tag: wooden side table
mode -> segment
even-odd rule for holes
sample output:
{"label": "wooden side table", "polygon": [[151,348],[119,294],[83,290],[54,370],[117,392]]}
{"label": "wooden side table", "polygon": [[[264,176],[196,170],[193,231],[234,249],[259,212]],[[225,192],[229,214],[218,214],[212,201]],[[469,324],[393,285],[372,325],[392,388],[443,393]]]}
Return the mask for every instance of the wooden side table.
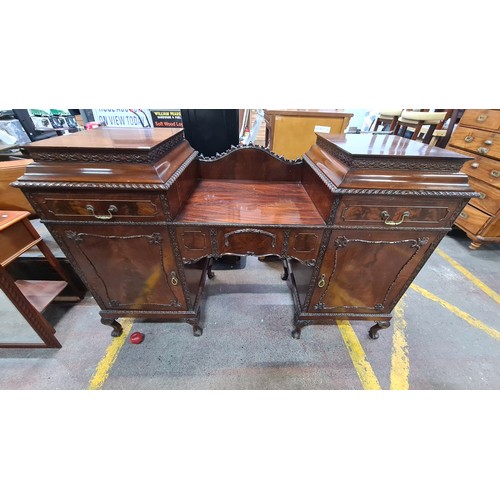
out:
{"label": "wooden side table", "polygon": [[[55,329],[41,314],[52,301],[68,284],[74,286],[71,278],[62,267],[28,219],[30,213],[26,211],[10,211],[0,210],[0,288],[32,327],[44,343],[0,343],[0,347],[45,347],[60,348],[62,344],[55,338]],[[9,264],[35,245],[37,246],[50,264],[63,280],[59,281],[31,280],[14,280],[6,269]]]}

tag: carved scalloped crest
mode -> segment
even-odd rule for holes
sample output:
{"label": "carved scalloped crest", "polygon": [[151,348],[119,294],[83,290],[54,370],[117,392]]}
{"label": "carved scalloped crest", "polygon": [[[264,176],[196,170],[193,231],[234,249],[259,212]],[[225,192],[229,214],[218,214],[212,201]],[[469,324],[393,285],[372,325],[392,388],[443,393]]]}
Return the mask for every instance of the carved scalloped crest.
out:
{"label": "carved scalloped crest", "polygon": [[211,162],[216,161],[225,157],[237,151],[247,149],[253,149],[260,150],[280,161],[287,164],[301,164],[303,159],[299,157],[294,160],[286,159],[283,155],[279,155],[275,153],[265,146],[257,145],[251,143],[247,145],[240,144],[236,146],[231,146],[231,148],[222,153],[218,153],[214,156],[207,157],[202,154],[199,155],[198,160],[206,162]]}

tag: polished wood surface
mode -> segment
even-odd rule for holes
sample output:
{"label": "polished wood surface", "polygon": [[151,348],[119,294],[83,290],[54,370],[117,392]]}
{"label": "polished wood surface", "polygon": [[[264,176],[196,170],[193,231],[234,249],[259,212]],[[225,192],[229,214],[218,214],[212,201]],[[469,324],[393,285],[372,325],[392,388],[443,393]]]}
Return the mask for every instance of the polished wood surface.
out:
{"label": "polished wood surface", "polygon": [[367,134],[332,134],[318,133],[318,136],[329,142],[337,150],[347,153],[352,159],[361,158],[368,158],[374,162],[372,166],[376,166],[376,162],[387,157],[396,157],[399,162],[407,158],[419,159],[421,161],[427,158],[432,159],[434,170],[439,169],[439,161],[444,161],[457,160],[459,165],[464,159],[464,154],[456,153],[416,141],[393,135]]}
{"label": "polished wood surface", "polygon": [[235,181],[202,179],[199,183],[176,222],[244,224],[314,225],[323,225],[324,222],[301,184],[282,182],[274,183],[254,181]]}
{"label": "polished wood surface", "polygon": [[323,130],[332,133],[343,133],[347,127],[353,114],[344,112],[340,110],[302,110],[296,109],[278,110],[265,110],[264,117],[266,124],[266,144],[272,151],[289,159],[300,158],[316,141],[316,130]]}
{"label": "polished wood surface", "polygon": [[471,199],[467,208],[456,221],[456,225],[464,231],[471,240],[470,249],[475,250],[485,243],[492,242],[500,242],[500,110],[471,109],[465,111],[449,142],[448,149],[452,151],[462,152],[469,155],[473,158],[466,162],[461,171],[469,176],[469,181],[472,187],[478,192],[480,197]]}
{"label": "polished wood surface", "polygon": [[[324,279],[325,285],[316,287],[309,308],[309,312],[347,312],[363,314],[378,313],[390,313],[400,298],[401,292],[417,267],[422,261],[427,251],[437,238],[441,239],[444,234],[424,232],[417,237],[414,231],[372,231],[363,233],[359,231],[346,229],[332,232],[329,245],[320,272],[320,279]],[[365,270],[377,270],[377,279],[368,279]],[[353,267],[358,271],[354,272]]]}
{"label": "polished wood surface", "polygon": [[[162,142],[178,134],[182,133],[182,129],[176,128],[150,128],[136,129],[99,127],[94,129],[84,130],[78,132],[55,137],[29,144],[29,150],[34,151],[57,148],[58,149],[91,149],[104,150],[108,149],[115,150],[149,150],[157,146]],[[129,132],[133,129],[133,133]]]}
{"label": "polished wood surface", "polygon": [[[106,153],[69,148],[68,155],[36,161],[18,182],[99,304],[102,322],[112,327],[114,336],[122,334],[118,318],[127,316],[189,322],[195,335],[201,334],[200,304],[206,277],[212,278],[211,261],[225,255],[278,256],[284,263],[283,279],[288,281],[294,302],[295,338],[300,337],[301,328],[312,323],[333,323],[336,319],[375,320],[369,336],[376,339],[379,330],[388,327],[393,308],[473,194],[466,174],[459,171],[473,157],[393,136],[317,133],[306,155],[291,161],[268,149],[252,145],[235,147],[209,158],[196,154],[181,135],[163,144],[163,156],[116,156],[114,163]],[[135,131],[129,131],[129,143],[141,142]],[[87,164],[80,160],[90,153]]]}

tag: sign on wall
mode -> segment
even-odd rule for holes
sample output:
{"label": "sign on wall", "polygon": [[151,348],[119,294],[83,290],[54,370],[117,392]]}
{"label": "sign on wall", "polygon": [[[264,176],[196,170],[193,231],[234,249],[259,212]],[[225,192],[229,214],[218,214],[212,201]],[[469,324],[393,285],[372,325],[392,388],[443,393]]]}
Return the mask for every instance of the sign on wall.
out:
{"label": "sign on wall", "polygon": [[182,120],[180,110],[158,110],[136,109],[93,109],[94,121],[103,122],[109,127],[129,127],[139,128],[170,127],[178,128],[182,127]]}
{"label": "sign on wall", "polygon": [[183,126],[181,114],[181,110],[151,110],[151,113],[154,127],[165,127],[182,128]]}

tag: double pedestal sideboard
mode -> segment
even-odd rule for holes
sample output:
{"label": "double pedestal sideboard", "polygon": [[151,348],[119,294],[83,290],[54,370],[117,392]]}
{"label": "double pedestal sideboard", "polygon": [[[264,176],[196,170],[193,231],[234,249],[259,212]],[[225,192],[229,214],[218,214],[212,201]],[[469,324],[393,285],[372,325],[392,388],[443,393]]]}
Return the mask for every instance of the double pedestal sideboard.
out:
{"label": "double pedestal sideboard", "polygon": [[206,277],[212,278],[211,262],[224,255],[279,256],[285,268],[282,278],[288,280],[294,303],[294,337],[299,339],[302,327],[314,323],[331,323],[338,319],[367,320],[375,323],[370,329],[370,337],[376,338],[380,329],[388,327],[394,307],[474,193],[465,174],[459,172],[468,156],[395,136],[363,134],[333,135],[318,133],[316,143],[301,159],[289,161],[265,148],[251,145],[234,147],[213,157],[203,157],[188,144],[182,130],[100,128],[36,142],[27,147],[34,161],[17,182],[97,302],[103,323],[112,326],[114,336],[121,335],[120,317],[150,318],[191,323],[194,335],[201,335],[200,306]]}

